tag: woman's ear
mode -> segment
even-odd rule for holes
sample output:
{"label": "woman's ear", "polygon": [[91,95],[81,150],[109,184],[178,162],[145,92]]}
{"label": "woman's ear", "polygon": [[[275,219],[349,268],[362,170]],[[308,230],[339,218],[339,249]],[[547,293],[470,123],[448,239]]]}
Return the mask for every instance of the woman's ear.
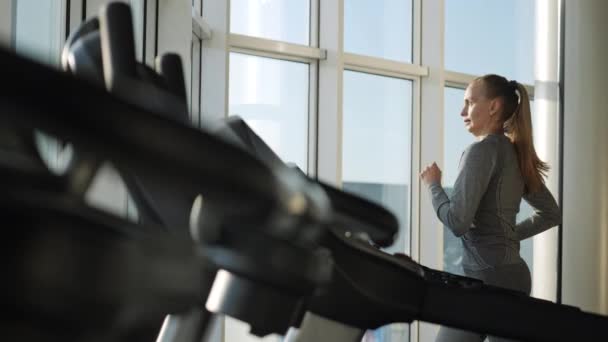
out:
{"label": "woman's ear", "polygon": [[502,102],[500,97],[496,97],[490,101],[490,106],[489,108],[490,116],[495,116],[493,115],[498,114],[502,106]]}

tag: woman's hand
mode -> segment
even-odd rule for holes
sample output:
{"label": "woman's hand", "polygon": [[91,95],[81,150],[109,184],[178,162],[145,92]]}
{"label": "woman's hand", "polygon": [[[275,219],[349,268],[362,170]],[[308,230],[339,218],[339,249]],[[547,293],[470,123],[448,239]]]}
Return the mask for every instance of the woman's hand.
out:
{"label": "woman's hand", "polygon": [[437,166],[435,162],[429,166],[426,167],[420,174],[420,176],[424,183],[428,186],[435,183],[441,183],[441,177],[442,173],[438,166]]}

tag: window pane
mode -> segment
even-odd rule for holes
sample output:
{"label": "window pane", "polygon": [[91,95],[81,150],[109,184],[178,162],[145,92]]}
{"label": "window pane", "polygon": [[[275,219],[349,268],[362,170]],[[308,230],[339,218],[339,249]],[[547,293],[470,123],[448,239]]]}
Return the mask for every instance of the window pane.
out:
{"label": "window pane", "polygon": [[310,17],[310,0],[232,0],[230,7],[230,29],[231,33],[247,35],[305,45],[309,45]]}
{"label": "window pane", "polygon": [[[400,230],[396,243],[385,251],[410,253],[410,204],[411,150],[412,94],[412,82],[404,80],[350,71],[344,71],[342,177],[344,189],[379,203],[393,212],[399,220]],[[408,324],[395,324],[366,334],[364,341],[409,341]]]}
{"label": "window pane", "polygon": [[61,5],[61,0],[50,0],[46,1],[30,0],[20,0],[14,2],[15,25],[14,40],[16,52],[25,55],[42,63],[53,65],[58,65],[59,61],[61,37],[60,31]]}
{"label": "window pane", "polygon": [[473,74],[496,73],[526,83],[533,84],[534,78],[535,1],[529,0],[445,0],[445,65],[448,70]]}
{"label": "window pane", "polygon": [[308,149],[309,73],[309,64],[291,62],[236,53],[230,53],[229,99],[229,115],[239,115],[246,121],[285,162],[291,162],[297,164],[303,171],[307,172]]}
{"label": "window pane", "polygon": [[[449,196],[457,176],[458,166],[462,153],[466,147],[475,141],[474,137],[465,129],[460,113],[463,105],[464,90],[452,88],[445,88],[444,139],[444,166],[442,183]],[[462,260],[462,247],[460,239],[456,237],[450,230],[444,227],[444,270],[451,273],[462,274],[461,262]],[[528,239],[521,242],[520,253],[522,257],[526,262],[531,271],[533,266],[532,239]],[[532,210],[526,202],[522,201],[519,212],[516,218],[518,223],[532,214]],[[531,101],[531,109],[534,105]]]}
{"label": "window pane", "polygon": [[344,49],[346,52],[412,63],[412,0],[344,0]]}

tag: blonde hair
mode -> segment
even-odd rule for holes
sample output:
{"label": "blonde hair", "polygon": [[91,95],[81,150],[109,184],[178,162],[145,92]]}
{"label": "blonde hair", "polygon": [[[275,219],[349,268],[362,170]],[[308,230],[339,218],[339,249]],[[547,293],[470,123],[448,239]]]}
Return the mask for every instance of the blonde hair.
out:
{"label": "blonde hair", "polygon": [[501,120],[503,124],[504,131],[514,145],[517,153],[520,170],[524,181],[526,193],[534,193],[540,190],[549,170],[549,166],[538,157],[533,144],[532,125],[529,95],[525,87],[521,84],[515,81],[509,81],[505,78],[498,75],[490,74],[476,78],[474,82],[483,82],[483,88],[487,99],[502,98],[503,104],[503,110],[501,114]]}

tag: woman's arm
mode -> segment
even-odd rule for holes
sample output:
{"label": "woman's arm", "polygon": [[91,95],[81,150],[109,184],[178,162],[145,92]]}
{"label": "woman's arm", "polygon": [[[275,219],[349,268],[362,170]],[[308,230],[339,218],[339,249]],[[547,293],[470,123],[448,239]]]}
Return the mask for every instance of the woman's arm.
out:
{"label": "woman's arm", "polygon": [[473,144],[464,152],[460,163],[458,175],[455,182],[452,194],[449,198],[440,183],[436,182],[429,186],[431,193],[433,206],[440,221],[445,225],[457,236],[463,236],[470,228],[482,197],[486,191],[491,178],[495,169],[497,153],[495,145],[487,141],[482,141]]}
{"label": "woman's arm", "polygon": [[553,196],[544,184],[542,184],[542,188],[537,192],[533,194],[528,194],[524,195],[524,199],[535,211],[533,215],[516,225],[516,230],[517,238],[521,241],[544,231],[561,223],[561,212]]}

